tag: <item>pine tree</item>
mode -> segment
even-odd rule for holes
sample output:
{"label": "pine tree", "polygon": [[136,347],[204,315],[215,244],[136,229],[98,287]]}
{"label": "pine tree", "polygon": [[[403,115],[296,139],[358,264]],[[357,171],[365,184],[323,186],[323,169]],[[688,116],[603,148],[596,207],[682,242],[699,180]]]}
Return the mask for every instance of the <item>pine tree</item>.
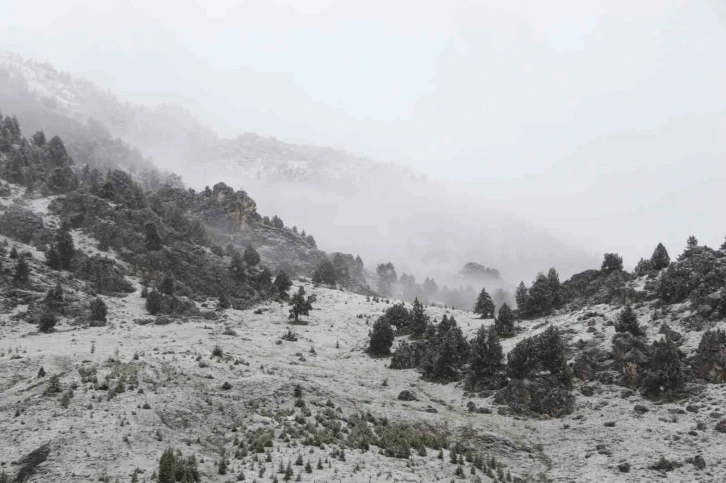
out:
{"label": "pine tree", "polygon": [[552,305],[552,298],[550,282],[547,276],[540,272],[533,283],[529,290],[528,305],[528,314],[535,317],[548,314]]}
{"label": "pine tree", "polygon": [[272,277],[272,273],[265,266],[257,276],[255,280],[255,284],[258,291],[265,293],[269,292],[273,286]]}
{"label": "pine tree", "polygon": [[246,279],[246,273],[245,264],[243,258],[236,250],[232,255],[229,269],[231,277],[238,282],[244,282]]}
{"label": "pine tree", "polygon": [[642,276],[646,275],[653,270],[653,266],[651,260],[647,259],[641,258],[634,269],[634,274],[638,276]]}
{"label": "pine tree", "polygon": [[491,297],[486,290],[486,288],[482,288],[473,309],[473,313],[481,315],[482,319],[494,318],[495,307]]}
{"label": "pine tree", "polygon": [[158,314],[161,309],[162,297],[160,293],[156,289],[152,289],[148,294],[146,298],[145,307],[150,315],[154,315]]}
{"label": "pine tree", "polygon": [[614,272],[623,270],[623,259],[616,253],[605,253],[603,261],[601,267],[601,271],[608,274]]}
{"label": "pine tree", "polygon": [[57,320],[54,314],[50,310],[46,310],[40,317],[39,326],[39,331],[44,333],[48,333],[53,332],[55,326],[57,322]]}
{"label": "pine tree", "polygon": [[75,250],[72,235],[65,226],[56,234],[55,246],[58,252],[59,260],[61,268],[65,270],[70,270]]}
{"label": "pine tree", "polygon": [[250,266],[255,266],[260,263],[261,259],[260,254],[251,246],[253,245],[248,245],[245,249],[243,254],[243,258],[245,262]]}
{"label": "pine tree", "polygon": [[329,259],[324,259],[320,264],[317,269],[318,274],[320,277],[321,283],[328,285],[336,285],[336,270],[334,265]]}
{"label": "pine tree", "polygon": [[651,262],[654,270],[660,270],[667,267],[670,263],[670,258],[666,249],[662,243],[659,243],[655,249],[651,258]]}
{"label": "pine tree", "polygon": [[[25,259],[25,256],[20,256],[17,260],[16,264],[14,268],[13,276],[13,280],[14,284],[20,286],[24,286],[28,284],[30,275],[30,269],[29,265]],[[15,250],[15,247],[12,248]],[[12,258],[12,251],[11,256]]]}
{"label": "pine tree", "polygon": [[289,319],[293,319],[294,323],[299,323],[299,316],[307,316],[312,308],[312,297],[305,297],[305,291],[302,285],[298,288],[298,292],[294,294],[291,300],[292,307],[289,312]]}
{"label": "pine tree", "polygon": [[55,246],[51,246],[48,250],[46,257],[46,262],[49,267],[53,270],[59,270],[62,268],[60,258],[58,251]]}
{"label": "pine tree", "polygon": [[636,336],[640,336],[645,335],[644,331],[641,329],[637,319],[637,316],[630,305],[626,305],[619,315],[617,323],[615,325],[616,332],[628,332]]}
{"label": "pine tree", "polygon": [[230,302],[228,296],[223,292],[219,295],[218,302],[218,308],[224,310],[230,308]]}
{"label": "pine tree", "polygon": [[145,226],[146,236],[146,248],[150,251],[157,251],[162,249],[162,243],[155,224],[149,221]]}
{"label": "pine tree", "polygon": [[277,276],[274,281],[273,286],[276,292],[280,297],[285,298],[289,296],[287,292],[291,288],[292,284],[291,280],[287,274],[284,270],[280,270]]}
{"label": "pine tree", "polygon": [[648,371],[643,381],[643,386],[645,394],[656,395],[665,394],[670,395],[681,390],[686,380],[686,373],[681,358],[680,352],[673,342],[667,339],[662,342],[657,341],[653,342],[653,354],[651,358]]}
{"label": "pine tree", "polygon": [[491,328],[487,329],[482,325],[478,330],[475,337],[470,344],[469,373],[469,381],[472,386],[500,372],[504,367],[504,356],[497,332]]}
{"label": "pine tree", "polygon": [[429,322],[429,318],[425,311],[422,303],[415,297],[412,310],[410,312],[410,323],[412,334],[417,337],[423,336],[424,333]]}
{"label": "pine tree", "polygon": [[322,283],[322,278],[319,272],[317,271],[318,270],[314,271],[312,278],[312,282],[317,285]]}
{"label": "pine tree", "polygon": [[497,333],[501,336],[510,336],[514,334],[514,317],[513,313],[508,305],[505,303],[500,307],[498,316],[495,320],[495,324],[494,326]]}
{"label": "pine tree", "polygon": [[159,289],[161,293],[171,296],[173,296],[175,292],[175,284],[173,276],[167,275],[163,279],[160,285]]}
{"label": "pine tree", "polygon": [[517,306],[519,312],[521,317],[525,317],[529,315],[529,292],[526,286],[523,281],[521,281],[515,292],[515,299]]}
{"label": "pine tree", "polygon": [[99,322],[106,322],[107,312],[107,307],[105,303],[99,298],[97,297],[91,301],[89,306],[91,314],[91,320]]}
{"label": "pine tree", "polygon": [[371,334],[369,346],[369,353],[376,355],[386,355],[390,354],[390,349],[394,340],[394,335],[393,328],[385,317],[380,317],[374,324]]}
{"label": "pine tree", "polygon": [[550,300],[549,303],[548,312],[554,309],[559,307],[562,303],[561,285],[558,273],[555,268],[550,268],[548,272],[547,278],[548,282]]}

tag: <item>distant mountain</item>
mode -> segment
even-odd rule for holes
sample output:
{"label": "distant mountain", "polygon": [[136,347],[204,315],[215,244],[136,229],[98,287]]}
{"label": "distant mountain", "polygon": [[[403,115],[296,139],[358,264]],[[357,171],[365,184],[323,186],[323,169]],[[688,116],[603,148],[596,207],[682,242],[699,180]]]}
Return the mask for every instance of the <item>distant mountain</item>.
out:
{"label": "distant mountain", "polygon": [[[90,82],[59,71],[46,63],[37,63],[9,53],[0,53],[0,108],[7,114],[16,114],[22,125],[63,136],[76,160],[102,166],[116,163],[132,172],[155,166],[181,174],[186,183],[199,190],[222,179],[229,185],[249,191],[263,210],[304,225],[300,227],[314,233],[321,248],[360,254],[368,266],[392,260],[399,269],[420,277],[431,276],[444,283],[458,284],[456,269],[472,259],[500,269],[502,278],[513,283],[520,279],[531,280],[537,272],[553,266],[564,276],[597,266],[596,257],[520,220],[487,207],[484,203],[392,163],[381,163],[337,149],[293,144],[247,132],[233,139],[223,139],[179,106],[164,104],[152,108],[125,103]],[[76,139],[89,139],[103,139],[90,147]],[[84,130],[82,137],[72,132]]]}

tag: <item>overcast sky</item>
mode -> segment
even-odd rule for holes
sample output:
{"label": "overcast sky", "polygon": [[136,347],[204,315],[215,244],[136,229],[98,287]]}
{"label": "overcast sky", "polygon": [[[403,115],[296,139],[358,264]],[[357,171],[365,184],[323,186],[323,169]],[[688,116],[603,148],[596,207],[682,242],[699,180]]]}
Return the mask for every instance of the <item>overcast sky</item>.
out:
{"label": "overcast sky", "polygon": [[7,0],[0,2],[0,46],[32,58],[48,60],[75,75],[84,76],[117,92],[122,99],[140,103],[180,102],[225,137],[252,131],[290,141],[342,147],[379,160],[400,162],[432,177],[452,181],[573,241],[634,254],[662,239],[672,251],[680,251],[690,233],[711,244],[720,244],[726,231],[723,212],[726,201],[726,3],[722,0],[535,1],[389,0],[344,1],[112,0],[76,1]]}

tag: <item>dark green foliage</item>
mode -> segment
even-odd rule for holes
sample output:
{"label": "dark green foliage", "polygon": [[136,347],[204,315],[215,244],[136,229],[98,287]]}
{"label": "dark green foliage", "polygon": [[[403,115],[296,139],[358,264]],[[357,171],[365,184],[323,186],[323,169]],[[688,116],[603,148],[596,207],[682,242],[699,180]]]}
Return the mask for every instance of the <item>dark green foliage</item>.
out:
{"label": "dark green foliage", "polygon": [[413,303],[413,306],[410,312],[410,327],[412,335],[419,337],[423,335],[429,322],[429,318],[425,311],[422,303],[416,298]]}
{"label": "dark green foliage", "polygon": [[394,337],[394,332],[392,326],[385,317],[381,317],[374,323],[370,338],[369,349],[369,353],[376,355],[386,355],[390,354],[390,349],[393,343]]}
{"label": "dark green foliage", "polygon": [[312,278],[312,282],[317,285],[322,283],[322,278],[319,272],[317,271],[318,270],[314,271]]}
{"label": "dark green foliage", "polygon": [[51,246],[48,250],[46,257],[46,262],[49,267],[54,270],[61,270],[61,265],[60,256],[58,251],[55,246]]}
{"label": "dark green foliage", "polygon": [[512,311],[508,305],[505,303],[500,307],[498,316],[495,320],[495,324],[494,326],[497,333],[501,336],[510,336],[514,334],[514,324],[515,320],[514,315]]}
{"label": "dark green foliage", "polygon": [[471,342],[470,346],[469,373],[468,379],[471,386],[474,386],[492,376],[501,372],[504,368],[504,357],[502,348],[496,331],[491,328],[487,329],[482,325],[478,330],[476,336]]}
{"label": "dark green foliage", "polygon": [[643,381],[643,389],[646,394],[653,396],[673,396],[681,391],[686,380],[686,375],[680,352],[676,346],[668,339],[662,342],[656,341],[653,344],[653,350],[651,359],[649,365],[650,367]]}
{"label": "dark green foliage", "polygon": [[427,352],[422,367],[424,377],[441,381],[457,380],[461,377],[463,368],[469,357],[469,346],[453,316],[449,318],[445,315],[436,329],[436,333],[427,341]]}
{"label": "dark green foliage", "polygon": [[491,297],[486,290],[486,288],[482,288],[480,293],[474,306],[473,311],[475,314],[479,314],[484,319],[489,318],[493,318],[495,311],[495,307]]}
{"label": "dark green foliage", "polygon": [[386,262],[388,263],[378,265],[376,269],[376,273],[379,277],[378,290],[382,295],[389,296],[392,294],[392,286],[398,279],[395,268],[391,262]]}
{"label": "dark green foliage", "polygon": [[162,242],[155,224],[149,221],[145,226],[146,240],[146,248],[150,251],[156,251],[162,249]]}
{"label": "dark green foliage", "polygon": [[107,315],[107,307],[105,303],[99,298],[94,298],[90,303],[91,320],[99,322],[105,322]]}
{"label": "dark green foliage", "polygon": [[328,285],[336,285],[336,271],[335,267],[331,261],[326,259],[321,262],[316,271],[318,275],[320,280],[320,281],[316,283],[322,283]]}
{"label": "dark green foliage", "polygon": [[670,258],[668,253],[666,249],[662,243],[659,243],[655,249],[651,257],[651,263],[654,270],[660,270],[667,267],[670,262]]}
{"label": "dark green foliage", "polygon": [[644,331],[641,329],[637,319],[637,316],[630,305],[626,305],[620,313],[615,328],[616,332],[628,332],[636,336],[641,336],[645,335]]}
{"label": "dark green foliage", "polygon": [[533,337],[523,339],[509,352],[507,369],[510,377],[520,379],[530,377],[540,371],[544,370],[556,375],[568,376],[569,371],[566,364],[565,345],[557,328],[550,326],[542,333]]}
{"label": "dark green foliage", "polygon": [[646,275],[653,270],[653,265],[650,259],[641,258],[634,269],[634,274],[637,276],[642,276]]}
{"label": "dark green foliage", "polygon": [[284,270],[280,270],[277,275],[273,283],[273,287],[278,295],[283,298],[287,298],[289,296],[287,292],[292,286],[292,282],[287,274]]}
{"label": "dark green foliage", "polygon": [[230,308],[230,304],[228,296],[224,293],[221,293],[218,299],[218,308],[224,310]]}
{"label": "dark green foliage", "polygon": [[271,291],[273,287],[272,277],[272,273],[265,267],[257,274],[254,280],[254,285],[257,290],[261,293],[266,293]]}
{"label": "dark green foliage", "polygon": [[173,296],[175,292],[175,282],[172,276],[167,275],[163,278],[161,283],[159,287],[159,291],[164,294],[171,296]]}
{"label": "dark green foliage", "polygon": [[148,294],[146,298],[145,307],[150,315],[154,315],[158,314],[161,309],[161,305],[162,301],[161,299],[161,295],[156,289],[152,289]]}
{"label": "dark green foliage", "polygon": [[410,332],[411,314],[405,307],[403,303],[400,304],[394,304],[387,308],[385,312],[381,317],[386,319],[389,324],[397,330],[403,332]]}
{"label": "dark green foliage", "polygon": [[64,165],[69,162],[69,157],[63,142],[58,136],[54,136],[48,143],[48,147],[47,147],[50,159],[51,162],[59,166]]}
{"label": "dark green foliage", "polygon": [[77,278],[88,281],[96,293],[104,294],[125,293],[130,293],[134,291],[134,287],[125,277],[125,271],[115,262],[111,259],[103,256],[96,255],[89,257],[79,256],[74,263],[75,269],[74,274]]}
{"label": "dark green foliage", "polygon": [[238,252],[234,251],[232,255],[230,264],[229,269],[230,274],[233,279],[238,282],[244,282],[246,279],[246,270],[245,263],[243,258]]}
{"label": "dark green foliage", "polygon": [[601,270],[602,272],[609,273],[616,271],[623,271],[623,259],[616,253],[607,253],[604,255],[604,259],[602,263]]}
{"label": "dark green foliage", "polygon": [[521,317],[525,317],[529,315],[529,291],[523,281],[521,281],[516,290],[515,295],[515,299],[517,306],[519,312]]}
{"label": "dark green foliage", "polygon": [[283,220],[276,215],[275,214],[271,220],[272,227],[273,226],[280,229],[284,228],[284,224]]}
{"label": "dark green foliage", "polygon": [[64,304],[64,292],[59,282],[54,287],[48,290],[44,299],[44,302],[48,310],[53,311],[60,311]]}
{"label": "dark green foliage", "polygon": [[193,455],[186,458],[177,450],[176,452],[169,447],[162,455],[159,461],[159,466],[157,474],[157,483],[174,483],[179,482],[194,483],[202,481],[199,473],[196,460]]}
{"label": "dark green foliage", "polygon": [[243,254],[243,258],[244,262],[250,266],[255,266],[260,263],[261,259],[260,253],[256,251],[252,245],[248,245],[245,249]]}
{"label": "dark green foliage", "polygon": [[291,304],[292,306],[289,312],[289,319],[293,319],[294,323],[299,323],[299,316],[307,316],[312,308],[312,303],[314,299],[312,296],[305,297],[305,291],[302,285],[300,286],[297,293],[294,294],[291,300]]}
{"label": "dark green foliage", "polygon": [[[17,260],[13,273],[13,283],[18,286],[26,286],[29,282],[30,272],[30,268],[24,256],[20,256]],[[11,259],[12,257],[12,250],[11,252]],[[15,247],[12,248],[15,250]]]}
{"label": "dark green foliage", "polygon": [[39,325],[39,331],[44,333],[48,333],[53,332],[55,326],[57,322],[56,316],[50,310],[43,312],[40,318]]}

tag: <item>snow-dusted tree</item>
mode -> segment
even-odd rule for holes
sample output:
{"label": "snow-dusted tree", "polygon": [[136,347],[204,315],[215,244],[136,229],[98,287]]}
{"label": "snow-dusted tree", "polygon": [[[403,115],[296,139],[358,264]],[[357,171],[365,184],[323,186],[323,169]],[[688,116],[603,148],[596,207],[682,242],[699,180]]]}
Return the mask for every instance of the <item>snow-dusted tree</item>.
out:
{"label": "snow-dusted tree", "polygon": [[429,317],[427,315],[421,302],[415,297],[412,310],[410,312],[410,324],[412,335],[419,337],[423,336],[429,321]]}
{"label": "snow-dusted tree", "polygon": [[56,317],[50,310],[46,310],[40,317],[39,326],[39,331],[45,333],[49,333],[53,331],[57,321]]}
{"label": "snow-dusted tree", "polygon": [[653,346],[652,356],[649,364],[649,368],[643,381],[643,388],[645,393],[652,396],[667,395],[674,395],[681,391],[687,379],[685,369],[681,359],[681,355],[679,350],[674,343],[667,339],[661,342],[657,341],[653,342]]}
{"label": "snow-dusted tree", "polygon": [[620,313],[615,327],[616,332],[628,332],[636,336],[646,335],[638,323],[637,316],[630,305],[626,305]]}
{"label": "snow-dusted tree", "polygon": [[643,276],[647,274],[653,270],[653,266],[651,260],[647,259],[641,258],[634,269],[634,274],[638,276]]}
{"label": "snow-dusted tree", "polygon": [[292,319],[294,323],[298,323],[300,316],[307,316],[312,308],[312,297],[305,297],[305,291],[302,285],[300,286],[297,292],[292,296],[291,302],[292,306],[289,312],[289,319]]}
{"label": "snow-dusted tree", "polygon": [[245,263],[241,255],[235,250],[232,255],[230,264],[229,268],[230,274],[233,279],[238,282],[243,282],[246,278]]}
{"label": "snow-dusted tree", "polygon": [[480,293],[473,308],[473,312],[480,315],[482,319],[485,319],[494,317],[495,307],[491,297],[486,290],[483,286]]}
{"label": "snow-dusted tree", "polygon": [[393,343],[394,337],[394,332],[392,326],[385,317],[381,317],[374,323],[370,338],[369,347],[369,353],[376,355],[386,355],[390,354],[390,349]]}
{"label": "snow-dusted tree", "polygon": [[245,249],[243,254],[243,258],[246,264],[250,266],[255,266],[260,263],[261,257],[259,253],[251,246],[253,245],[248,245]]}
{"label": "snow-dusted tree", "polygon": [[91,315],[91,320],[98,322],[106,322],[107,312],[107,307],[105,303],[101,299],[97,297],[91,301],[89,307]]}
{"label": "snow-dusted tree", "polygon": [[336,269],[334,265],[330,260],[326,258],[320,264],[317,269],[317,271],[320,277],[320,282],[329,285],[336,285]]}
{"label": "snow-dusted tree", "polygon": [[654,270],[660,270],[667,267],[670,262],[670,258],[668,253],[666,249],[662,243],[659,243],[652,254],[651,261]]}
{"label": "snow-dusted tree", "polygon": [[283,298],[287,298],[289,296],[287,292],[292,285],[292,283],[288,275],[284,270],[280,270],[277,275],[273,283],[273,287],[278,295]]}
{"label": "snow-dusted tree", "polygon": [[495,324],[494,326],[497,333],[501,336],[510,336],[514,334],[514,315],[512,311],[508,305],[505,302],[499,309],[498,317],[495,320]]}
{"label": "snow-dusted tree", "polygon": [[547,277],[550,295],[550,301],[548,311],[560,307],[562,303],[562,297],[561,284],[559,279],[559,275],[555,268],[550,268]]}
{"label": "snow-dusted tree", "polygon": [[217,305],[218,309],[224,310],[230,308],[231,303],[230,305],[229,297],[223,292],[219,295],[218,299],[218,303]]}
{"label": "snow-dusted tree", "polygon": [[162,297],[160,293],[156,289],[152,289],[152,290],[148,292],[146,299],[145,306],[150,315],[156,315],[161,309]]}
{"label": "snow-dusted tree", "polygon": [[152,222],[148,222],[145,226],[146,234],[146,246],[148,250],[153,251],[161,250],[162,246],[161,238],[158,233],[156,225]]}
{"label": "snow-dusted tree", "polygon": [[523,281],[521,281],[516,290],[515,295],[515,299],[520,316],[521,317],[525,317],[529,315],[529,291]]}
{"label": "snow-dusted tree", "polygon": [[[29,283],[30,271],[30,267],[26,260],[25,261],[25,256],[19,256],[15,265],[13,273],[13,280],[14,284],[20,286],[24,286]],[[12,248],[15,250],[15,247]]]}
{"label": "snow-dusted tree", "polygon": [[163,278],[161,283],[159,289],[162,293],[170,296],[174,295],[175,289],[175,282],[173,276],[168,275]]}
{"label": "snow-dusted tree", "polygon": [[469,368],[469,384],[473,386],[502,371],[504,367],[504,357],[503,352],[497,332],[491,328],[487,329],[482,325],[478,330],[476,335],[470,345]]}
{"label": "snow-dusted tree", "polygon": [[616,253],[605,253],[603,261],[601,267],[601,271],[607,274],[614,272],[623,270],[623,259]]}

